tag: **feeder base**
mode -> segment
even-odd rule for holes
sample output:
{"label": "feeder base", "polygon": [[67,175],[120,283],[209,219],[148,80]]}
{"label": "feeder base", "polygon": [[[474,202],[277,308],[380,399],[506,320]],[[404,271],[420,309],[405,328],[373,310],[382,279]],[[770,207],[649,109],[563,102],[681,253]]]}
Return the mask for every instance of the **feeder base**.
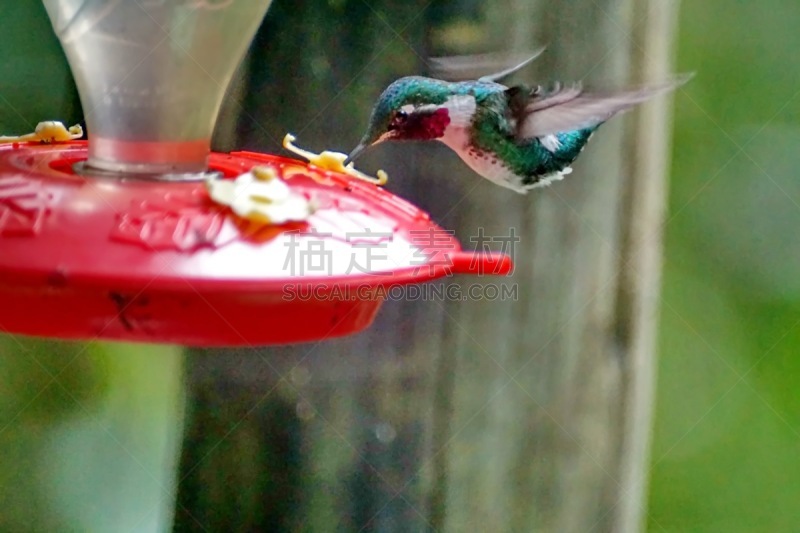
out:
{"label": "feeder base", "polygon": [[253,153],[211,154],[209,169],[231,179],[257,166],[270,166],[297,192],[318,206],[308,221],[281,226],[257,226],[209,199],[203,182],[159,182],[128,179],[91,178],[75,174],[73,167],[87,158],[86,142],[53,145],[15,144],[0,148],[0,332],[71,339],[106,339],[201,346],[247,346],[312,341],[358,332],[369,326],[382,303],[385,290],[392,286],[423,282],[458,273],[507,274],[512,269],[509,257],[497,254],[476,255],[463,252],[453,235],[432,223],[427,214],[387,191],[344,175],[323,171],[291,159]]}

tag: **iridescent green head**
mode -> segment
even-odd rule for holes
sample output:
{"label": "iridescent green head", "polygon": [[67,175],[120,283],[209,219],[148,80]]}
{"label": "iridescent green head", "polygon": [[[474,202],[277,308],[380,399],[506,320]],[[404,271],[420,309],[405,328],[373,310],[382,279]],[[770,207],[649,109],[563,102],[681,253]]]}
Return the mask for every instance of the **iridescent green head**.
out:
{"label": "iridescent green head", "polygon": [[351,161],[371,145],[388,140],[426,140],[441,137],[449,121],[447,110],[438,108],[452,95],[452,83],[425,77],[412,76],[399,79],[387,87],[381,95],[372,111],[367,131],[357,146],[348,157],[347,162]]}

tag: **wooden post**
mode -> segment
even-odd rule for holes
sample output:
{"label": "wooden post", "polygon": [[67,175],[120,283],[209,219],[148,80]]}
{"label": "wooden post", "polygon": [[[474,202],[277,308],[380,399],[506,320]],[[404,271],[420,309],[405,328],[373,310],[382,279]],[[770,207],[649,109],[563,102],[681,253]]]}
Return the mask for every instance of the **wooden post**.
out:
{"label": "wooden post", "polygon": [[[653,347],[668,125],[663,101],[603,126],[567,179],[523,197],[478,178],[443,146],[388,146],[375,149],[361,163],[390,169],[390,189],[428,210],[443,227],[454,229],[465,245],[513,243],[517,268],[512,278],[451,279],[442,283],[468,294],[469,287],[505,286],[515,299],[388,302],[372,329],[357,337],[302,346],[198,355],[194,365],[195,416],[183,460],[181,506],[207,527],[232,526],[231,516],[242,516],[241,529],[275,526],[301,531],[636,531],[643,513],[653,368]],[[667,74],[675,4],[665,0],[588,0],[577,2],[513,1],[457,5],[379,2],[347,5],[347,30],[326,26],[345,4],[323,2],[297,10],[274,5],[251,60],[250,86],[241,123],[244,146],[271,149],[286,130],[300,134],[300,144],[345,150],[356,143],[375,97],[395,77],[425,71],[424,53],[468,53],[549,45],[545,56],[519,80],[584,80],[587,85],[617,87]]]}
{"label": "wooden post", "polygon": [[[615,523],[620,531],[634,531],[645,527],[649,465],[649,449],[655,375],[655,350],[661,284],[662,228],[666,206],[667,186],[670,165],[671,109],[669,99],[662,99],[645,105],[634,117],[634,123],[627,133],[627,148],[631,156],[628,169],[629,179],[625,197],[621,278],[617,304],[620,342],[627,352],[625,403],[625,427],[621,443],[619,477],[624,494],[615,510]],[[633,76],[636,82],[644,83],[667,79],[672,73],[674,37],[676,33],[679,2],[675,0],[634,2],[633,53]]]}

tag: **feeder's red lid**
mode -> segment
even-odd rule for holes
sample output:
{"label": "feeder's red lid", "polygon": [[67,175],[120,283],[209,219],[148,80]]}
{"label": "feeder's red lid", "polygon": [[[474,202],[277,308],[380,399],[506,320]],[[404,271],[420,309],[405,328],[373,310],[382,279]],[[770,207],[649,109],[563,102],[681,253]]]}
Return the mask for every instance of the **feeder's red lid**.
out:
{"label": "feeder's red lid", "polygon": [[298,192],[313,200],[318,210],[304,223],[257,228],[209,199],[203,182],[158,182],[81,177],[72,171],[73,164],[88,157],[85,142],[49,146],[20,144],[0,146],[0,331],[48,337],[87,339],[97,338],[207,346],[257,345],[317,340],[361,331],[371,323],[389,288],[459,273],[507,274],[512,268],[509,257],[497,254],[479,255],[463,252],[452,234],[431,223],[428,215],[403,200],[375,186],[340,174],[321,171],[298,161],[256,153],[211,154],[210,167],[232,178],[256,165],[271,166]]}

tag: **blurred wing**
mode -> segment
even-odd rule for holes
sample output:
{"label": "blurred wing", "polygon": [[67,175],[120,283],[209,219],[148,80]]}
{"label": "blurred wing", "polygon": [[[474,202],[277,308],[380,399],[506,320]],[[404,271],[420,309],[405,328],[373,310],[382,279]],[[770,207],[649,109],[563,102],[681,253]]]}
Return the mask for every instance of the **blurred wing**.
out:
{"label": "blurred wing", "polygon": [[660,84],[612,93],[598,93],[584,92],[579,85],[563,87],[558,87],[552,91],[543,94],[540,89],[534,92],[518,123],[517,136],[522,140],[595,126],[617,114],[658,95],[672,90],[685,83],[692,75],[687,75]]}
{"label": "blurred wing", "polygon": [[428,62],[431,77],[452,82],[458,81],[475,80],[495,82],[513,74],[526,66],[542,54],[545,48],[541,47],[531,55],[511,54],[489,54],[454,56],[430,58]]}

